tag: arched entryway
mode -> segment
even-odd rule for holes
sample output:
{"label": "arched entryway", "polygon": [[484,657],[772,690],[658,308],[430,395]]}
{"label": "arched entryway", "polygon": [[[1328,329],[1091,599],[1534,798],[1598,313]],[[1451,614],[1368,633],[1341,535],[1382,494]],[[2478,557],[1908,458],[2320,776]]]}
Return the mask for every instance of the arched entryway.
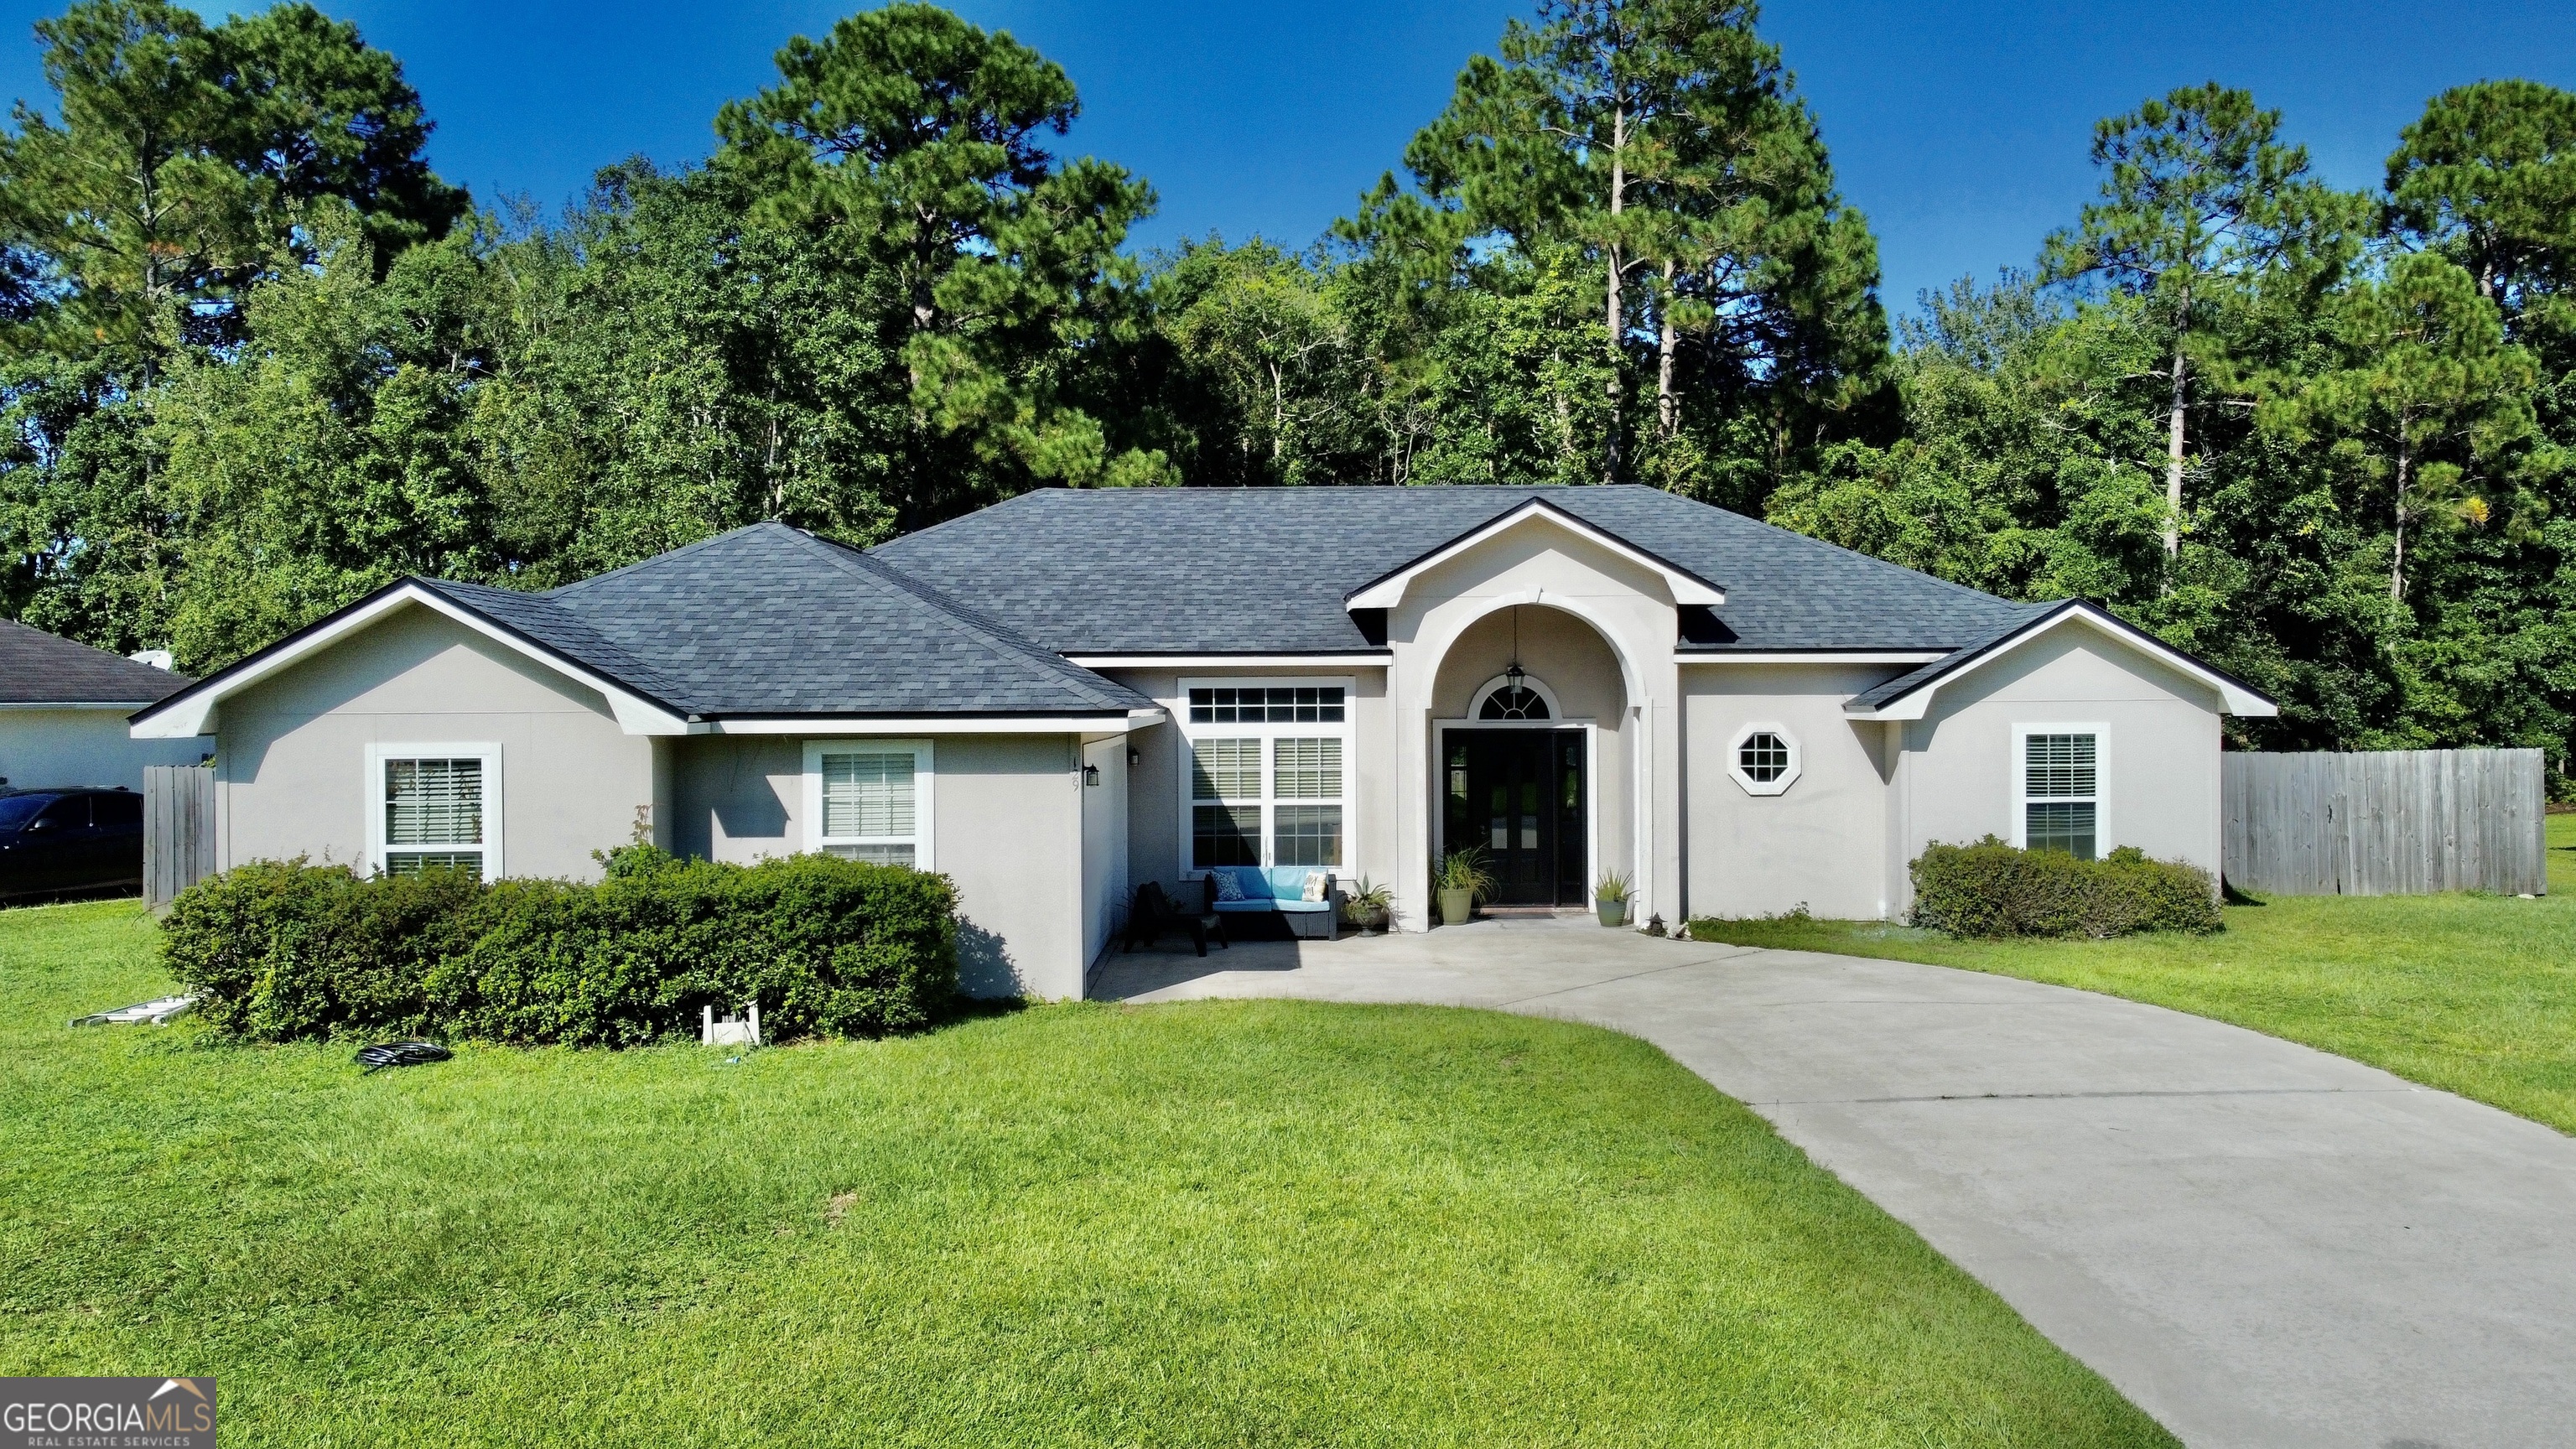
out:
{"label": "arched entryway", "polygon": [[1434,855],[1470,846],[1483,851],[1495,885],[1487,903],[1499,907],[1582,908],[1600,872],[1625,869],[1623,791],[1602,783],[1625,778],[1626,693],[1619,655],[1590,623],[1564,610],[1533,604],[1502,607],[1469,625],[1452,643],[1438,670],[1432,721]]}

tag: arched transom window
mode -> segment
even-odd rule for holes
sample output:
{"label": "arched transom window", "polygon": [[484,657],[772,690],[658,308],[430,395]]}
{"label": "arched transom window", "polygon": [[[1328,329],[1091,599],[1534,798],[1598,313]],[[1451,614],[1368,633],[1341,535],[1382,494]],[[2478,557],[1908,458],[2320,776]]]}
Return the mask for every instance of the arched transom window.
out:
{"label": "arched transom window", "polygon": [[1485,695],[1477,716],[1480,720],[1540,720],[1552,718],[1547,701],[1525,682],[1518,684],[1507,684],[1494,689]]}

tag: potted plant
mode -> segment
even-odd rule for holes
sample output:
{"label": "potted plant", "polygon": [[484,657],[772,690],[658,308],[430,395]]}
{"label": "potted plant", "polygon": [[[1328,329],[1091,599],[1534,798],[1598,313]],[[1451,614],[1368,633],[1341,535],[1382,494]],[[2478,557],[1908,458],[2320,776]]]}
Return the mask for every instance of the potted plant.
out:
{"label": "potted plant", "polygon": [[1617,927],[1623,924],[1631,891],[1630,879],[1626,874],[1614,871],[1605,873],[1596,884],[1593,892],[1599,923],[1605,927]]}
{"label": "potted plant", "polygon": [[1444,925],[1465,924],[1471,916],[1475,899],[1491,892],[1492,880],[1486,868],[1484,851],[1477,847],[1468,847],[1446,854],[1437,868],[1434,879]]}
{"label": "potted plant", "polygon": [[1344,911],[1347,920],[1368,935],[1379,935],[1386,929],[1392,910],[1392,891],[1388,886],[1375,883],[1363,874],[1355,883],[1345,898]]}

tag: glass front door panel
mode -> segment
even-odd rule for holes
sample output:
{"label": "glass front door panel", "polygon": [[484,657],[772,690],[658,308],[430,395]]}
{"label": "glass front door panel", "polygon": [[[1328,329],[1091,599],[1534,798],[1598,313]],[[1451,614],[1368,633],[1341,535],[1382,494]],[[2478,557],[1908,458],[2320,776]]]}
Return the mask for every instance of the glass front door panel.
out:
{"label": "glass front door panel", "polygon": [[1583,775],[1585,752],[1580,731],[1518,730],[1455,731],[1448,738],[1446,840],[1453,846],[1482,845],[1495,883],[1492,903],[1512,905],[1579,905],[1583,903],[1586,838]]}

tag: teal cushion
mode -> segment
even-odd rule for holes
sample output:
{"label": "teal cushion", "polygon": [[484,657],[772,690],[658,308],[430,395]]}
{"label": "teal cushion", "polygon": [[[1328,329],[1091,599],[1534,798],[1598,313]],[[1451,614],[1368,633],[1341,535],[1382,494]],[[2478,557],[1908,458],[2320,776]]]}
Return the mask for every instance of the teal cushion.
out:
{"label": "teal cushion", "polygon": [[1311,872],[1320,872],[1328,876],[1332,874],[1330,868],[1309,866],[1274,866],[1268,872],[1269,893],[1282,902],[1302,902],[1307,875]]}

